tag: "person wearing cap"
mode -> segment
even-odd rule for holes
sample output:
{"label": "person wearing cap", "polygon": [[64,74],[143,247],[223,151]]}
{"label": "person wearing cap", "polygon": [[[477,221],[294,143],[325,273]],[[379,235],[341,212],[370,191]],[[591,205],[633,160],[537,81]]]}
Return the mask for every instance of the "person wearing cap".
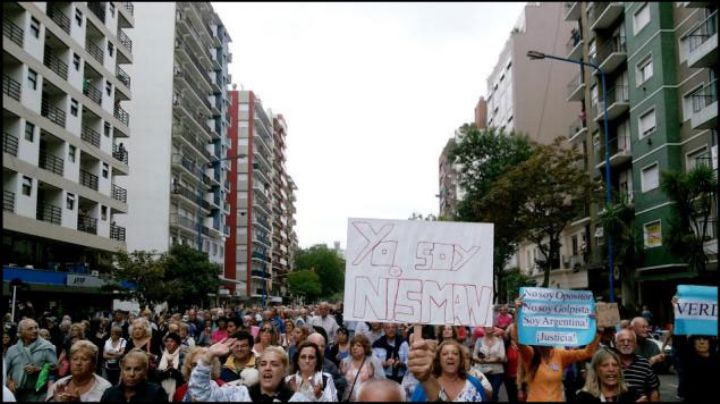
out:
{"label": "person wearing cap", "polygon": [[182,340],[178,334],[174,333],[168,333],[163,340],[165,346],[157,370],[157,380],[168,395],[170,401],[174,395],[176,388],[185,381],[181,372],[185,354],[180,348]]}

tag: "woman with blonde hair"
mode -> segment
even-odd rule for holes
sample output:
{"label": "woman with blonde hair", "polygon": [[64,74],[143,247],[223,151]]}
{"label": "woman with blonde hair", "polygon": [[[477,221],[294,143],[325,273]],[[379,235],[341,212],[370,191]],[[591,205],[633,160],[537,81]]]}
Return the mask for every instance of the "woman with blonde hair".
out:
{"label": "woman with blonde hair", "polygon": [[121,368],[120,383],[105,390],[100,401],[103,402],[168,402],[168,395],[160,385],[148,382],[149,362],[148,354],[144,351],[136,348],[131,350],[125,355],[121,361]]}
{"label": "woman with blonde hair", "polygon": [[48,388],[47,400],[58,401],[99,401],[106,389],[111,387],[110,382],[95,373],[98,354],[98,349],[96,345],[87,340],[79,340],[70,347],[68,356],[70,364],[70,375],[62,378]]}
{"label": "woman with blonde hair", "polygon": [[[185,383],[179,386],[176,390],[172,400],[174,402],[190,401],[189,396],[185,397],[188,389],[188,383],[192,370],[197,364],[204,354],[206,354],[208,348],[204,347],[195,346],[189,348],[186,354],[184,362],[181,371]],[[211,379],[216,382],[221,387],[225,382],[220,378],[221,370],[221,365],[220,360],[216,357],[214,357],[211,366]]]}
{"label": "woman with blonde hair", "polygon": [[644,402],[648,401],[647,396],[637,397],[633,390],[629,390],[624,380],[623,372],[619,357],[612,351],[605,349],[598,349],[592,358],[586,378],[584,387],[576,394],[576,401],[581,402]]}
{"label": "woman with blonde hair", "polygon": [[125,354],[134,349],[140,349],[148,354],[150,376],[153,377],[154,370],[156,369],[162,354],[162,350],[158,343],[152,337],[152,329],[150,324],[146,318],[142,317],[138,317],[129,325],[129,338],[126,344],[125,350]]}

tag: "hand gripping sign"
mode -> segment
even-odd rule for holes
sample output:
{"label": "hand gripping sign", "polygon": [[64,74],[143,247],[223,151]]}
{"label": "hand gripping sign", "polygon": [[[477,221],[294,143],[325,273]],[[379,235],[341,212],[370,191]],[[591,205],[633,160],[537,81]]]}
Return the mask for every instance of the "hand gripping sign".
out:
{"label": "hand gripping sign", "polygon": [[595,305],[593,295],[591,291],[555,289],[531,287],[522,287],[520,291],[520,297],[523,302],[518,314],[518,325],[519,343],[527,345],[556,346],[576,346],[587,345],[594,339],[596,331],[596,320],[590,316],[594,313]]}
{"label": "hand gripping sign", "polygon": [[344,302],[344,318],[348,320],[379,322],[404,322],[421,324],[492,325],[493,271],[493,224],[476,223],[411,221],[350,218],[348,224],[348,238]]}
{"label": "hand gripping sign", "polygon": [[718,331],[717,325],[718,317],[718,287],[712,286],[678,285],[677,290],[677,303],[674,308],[675,317],[674,334],[681,335],[699,335],[718,336]]}

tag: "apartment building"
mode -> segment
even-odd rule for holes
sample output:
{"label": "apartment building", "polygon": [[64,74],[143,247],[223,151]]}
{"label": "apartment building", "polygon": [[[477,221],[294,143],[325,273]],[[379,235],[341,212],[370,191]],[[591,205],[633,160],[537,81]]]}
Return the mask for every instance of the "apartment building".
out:
{"label": "apartment building", "polygon": [[130,68],[134,59],[133,41],[127,36],[135,25],[133,4],[128,2],[87,3],[83,2],[5,2],[3,6],[3,250],[4,281],[12,276],[45,290],[44,300],[53,300],[52,289],[86,293],[104,283],[97,275],[109,270],[112,252],[126,249],[126,228],[116,223],[118,216],[129,211],[128,190],[119,183],[130,174],[129,162],[133,157],[125,147],[131,137],[131,116],[125,109],[132,97]]}
{"label": "apartment building", "polygon": [[226,198],[229,188],[227,174],[232,156],[228,156],[229,100],[227,92],[230,79],[228,68],[232,56],[228,47],[231,40],[220,18],[208,2],[172,2],[168,3],[138,3],[135,8],[136,29],[129,34],[135,45],[135,57],[144,62],[132,69],[134,100],[127,106],[131,116],[130,129],[138,135],[124,145],[134,159],[133,172],[124,180],[129,193],[129,204],[135,208],[117,220],[128,229],[128,250],[146,250],[167,251],[173,244],[185,244],[207,253],[211,262],[224,264],[225,240],[229,233],[226,217],[230,212]]}
{"label": "apartment building", "polygon": [[[576,24],[577,33],[571,36],[566,57],[594,62],[604,71],[606,78],[606,94],[594,69],[585,69],[568,83],[568,100],[579,101],[587,120],[571,122],[570,141],[586,151],[586,167],[591,174],[605,181],[605,144],[609,144],[610,180],[615,200],[621,200],[634,208],[634,227],[640,239],[640,255],[637,262],[630,262],[618,254],[613,272],[616,298],[629,308],[644,303],[667,319],[668,302],[678,284],[717,284],[717,199],[713,205],[711,239],[704,244],[710,259],[708,273],[699,274],[687,269],[687,264],[670,252],[666,243],[673,203],[660,188],[660,174],[665,171],[683,171],[700,164],[708,164],[717,169],[717,7],[710,2],[565,2],[565,19]],[[609,279],[606,238],[598,218],[598,206],[592,206],[583,220],[586,227],[582,237],[587,248],[576,250],[573,243],[572,254],[582,259],[580,265],[588,269],[589,288],[608,297]],[[608,133],[604,133],[605,104],[609,123]]]}

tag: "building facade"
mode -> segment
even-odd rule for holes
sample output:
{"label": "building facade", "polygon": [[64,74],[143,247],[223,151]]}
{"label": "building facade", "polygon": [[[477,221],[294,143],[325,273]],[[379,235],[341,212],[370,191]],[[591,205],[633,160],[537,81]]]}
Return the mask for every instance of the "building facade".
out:
{"label": "building facade", "polygon": [[3,4],[3,182],[4,198],[3,221],[3,265],[20,266],[43,270],[89,273],[108,270],[112,251],[126,250],[126,229],[116,224],[117,216],[129,210],[127,189],[118,185],[129,173],[128,151],[122,146],[130,137],[129,115],[124,108],[131,99],[131,76],[126,72],[133,62],[133,43],[126,34],[134,27],[133,4],[123,2],[93,3],[55,3],[24,2]]}
{"label": "building facade", "polygon": [[225,239],[229,233],[226,218],[230,211],[226,200],[229,184],[227,177],[231,158],[228,154],[229,101],[227,92],[230,79],[227,68],[231,58],[228,46],[230,38],[221,20],[209,3],[178,2],[174,3],[138,3],[135,8],[136,29],[131,33],[136,57],[153,66],[136,66],[131,73],[135,97],[128,107],[132,120],[129,127],[139,135],[125,144],[129,152],[136,157],[132,175],[125,180],[130,204],[136,208],[117,220],[128,229],[128,249],[166,251],[174,244],[185,244],[207,253],[211,262],[223,264],[225,254]]}

